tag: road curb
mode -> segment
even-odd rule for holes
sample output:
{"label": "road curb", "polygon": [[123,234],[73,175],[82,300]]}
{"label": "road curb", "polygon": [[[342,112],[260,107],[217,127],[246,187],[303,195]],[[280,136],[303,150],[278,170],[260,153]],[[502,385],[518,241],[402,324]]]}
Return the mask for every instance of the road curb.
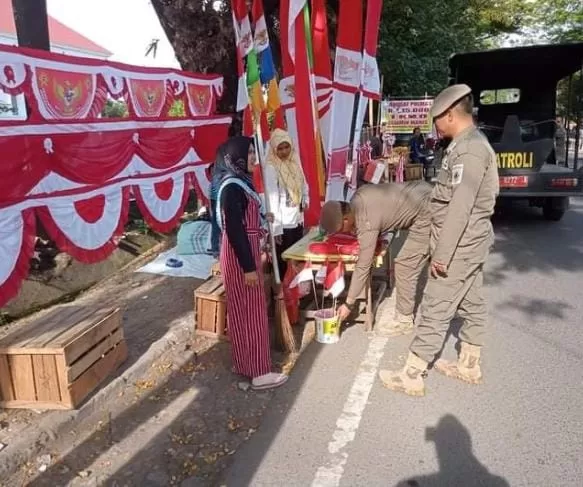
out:
{"label": "road curb", "polygon": [[[10,443],[0,453],[0,480],[4,481],[9,479],[20,467],[34,461],[38,455],[45,453],[58,438],[62,438],[74,431],[77,434],[83,432],[83,428],[96,420],[108,415],[113,396],[118,397],[128,385],[143,377],[151,368],[154,362],[175,346],[187,344],[193,338],[193,330],[191,320],[187,318],[182,318],[169,327],[169,331],[152,345],[133,365],[98,391],[77,410],[64,412],[60,411],[50,412],[38,422],[32,423],[19,433],[17,440]],[[190,355],[179,363],[174,363],[173,366],[180,368],[190,359]],[[86,431],[85,435],[90,435],[93,431]]]}

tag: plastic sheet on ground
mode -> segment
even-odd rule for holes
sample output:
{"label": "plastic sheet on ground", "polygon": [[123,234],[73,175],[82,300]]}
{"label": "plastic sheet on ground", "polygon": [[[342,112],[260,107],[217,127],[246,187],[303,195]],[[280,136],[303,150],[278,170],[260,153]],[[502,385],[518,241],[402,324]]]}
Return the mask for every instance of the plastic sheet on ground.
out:
{"label": "plastic sheet on ground", "polygon": [[[160,254],[157,258],[135,272],[139,272],[155,274],[173,277],[185,277],[196,278],[205,280],[211,276],[211,269],[216,260],[215,258],[209,255],[178,255],[176,247]],[[170,267],[165,264],[171,258],[176,259],[184,264],[180,267]]]}

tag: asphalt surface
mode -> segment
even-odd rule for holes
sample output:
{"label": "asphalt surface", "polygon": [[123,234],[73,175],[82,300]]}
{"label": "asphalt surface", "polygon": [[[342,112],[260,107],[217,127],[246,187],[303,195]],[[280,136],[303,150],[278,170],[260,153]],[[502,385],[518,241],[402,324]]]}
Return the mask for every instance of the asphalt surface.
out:
{"label": "asphalt surface", "polygon": [[[583,376],[580,369],[583,361],[583,202],[575,202],[560,223],[545,222],[537,209],[517,208],[495,220],[496,245],[487,265],[486,278],[490,317],[490,330],[483,358],[484,385],[472,387],[430,372],[425,398],[409,398],[384,389],[377,376],[378,368],[399,368],[411,337],[382,340],[368,336],[358,326],[347,331],[338,345],[312,345],[301,358],[289,382],[272,401],[259,430],[238,454],[223,483],[230,487],[247,486],[465,486],[583,486]],[[454,358],[454,338],[450,338],[443,355]]]}

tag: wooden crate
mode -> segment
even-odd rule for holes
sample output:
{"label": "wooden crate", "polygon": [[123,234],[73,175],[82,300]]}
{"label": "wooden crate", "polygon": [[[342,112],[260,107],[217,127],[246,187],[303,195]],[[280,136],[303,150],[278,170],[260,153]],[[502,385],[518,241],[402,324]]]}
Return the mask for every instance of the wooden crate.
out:
{"label": "wooden crate", "polygon": [[221,276],[211,277],[211,278],[194,291],[195,320],[194,327],[197,334],[214,338],[227,339],[226,332],[226,301],[225,292]]}
{"label": "wooden crate", "polygon": [[418,180],[423,178],[423,164],[406,164],[405,167],[405,180],[407,181]]}
{"label": "wooden crate", "polygon": [[123,333],[121,312],[117,309],[80,306],[60,306],[34,322],[0,341],[0,407],[10,408],[59,409],[74,409],[127,359],[127,347]]}

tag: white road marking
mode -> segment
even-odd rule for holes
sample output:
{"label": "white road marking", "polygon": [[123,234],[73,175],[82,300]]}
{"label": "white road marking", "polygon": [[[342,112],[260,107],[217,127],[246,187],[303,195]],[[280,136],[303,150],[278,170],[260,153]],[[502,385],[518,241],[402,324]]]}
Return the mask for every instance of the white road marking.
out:
{"label": "white road marking", "polygon": [[[328,446],[329,457],[327,463],[319,468],[312,483],[312,487],[335,487],[339,486],[348,458],[348,453],[344,451],[348,444],[354,440],[367,404],[369,395],[375,380],[388,338],[374,336],[370,342],[365,357],[361,363],[345,403],[341,414],[336,423],[336,429]],[[391,312],[387,309],[383,309],[384,313]]]}

